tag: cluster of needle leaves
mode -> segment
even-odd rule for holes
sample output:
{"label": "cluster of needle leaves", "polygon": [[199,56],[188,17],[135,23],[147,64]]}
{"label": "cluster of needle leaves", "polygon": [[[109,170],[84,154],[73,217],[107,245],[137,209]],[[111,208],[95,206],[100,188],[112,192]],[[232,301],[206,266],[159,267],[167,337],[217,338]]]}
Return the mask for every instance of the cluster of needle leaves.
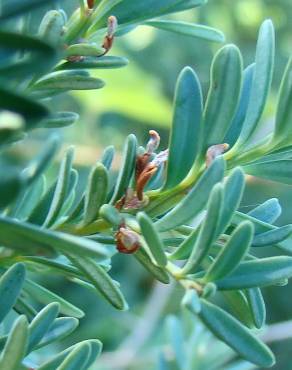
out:
{"label": "cluster of needle leaves", "polygon": [[[111,167],[115,154],[113,147],[108,147],[91,171],[83,191],[77,191],[79,173],[73,166],[75,148],[69,148],[60,164],[58,177],[48,186],[45,172],[59,149],[59,140],[54,136],[50,137],[43,151],[21,171],[1,164],[0,195],[0,254],[0,321],[13,311],[16,318],[11,329],[0,338],[0,369],[7,370],[35,368],[42,370],[89,369],[102,350],[99,340],[88,340],[70,347],[42,364],[31,364],[29,354],[47,344],[61,340],[73,331],[84,314],[81,310],[46,288],[30,279],[30,273],[50,275],[57,274],[98,294],[119,310],[127,310],[128,306],[119,283],[110,277],[111,260],[118,253],[130,254],[127,258],[134,258],[157,280],[165,284],[173,280],[186,291],[181,305],[199,318],[210,331],[247,361],[261,367],[274,365],[274,355],[255,333],[265,325],[266,311],[260,288],[271,285],[284,285],[292,275],[292,225],[277,227],[273,225],[282,211],[277,199],[270,199],[246,214],[238,211],[245,185],[245,174],[291,184],[292,132],[292,63],[290,59],[284,74],[280,89],[274,127],[264,139],[257,139],[273,75],[274,53],[274,29],[269,19],[260,28],[254,63],[244,69],[240,50],[235,45],[226,45],[217,52],[212,63],[208,96],[204,102],[199,80],[195,72],[187,66],[180,74],[175,92],[173,120],[168,148],[159,151],[160,138],[158,132],[150,131],[149,141],[144,147],[138,145],[135,135],[130,135],[126,140],[122,164],[114,182],[108,180],[114,175]],[[27,36],[18,30],[12,33],[10,24],[24,25],[14,19],[25,19],[27,12],[50,1],[31,0],[9,1],[2,0],[0,18],[2,25],[0,35],[1,56],[0,73],[0,141],[2,153],[36,128],[48,129],[73,124],[79,117],[73,112],[50,112],[49,97],[72,90],[98,89],[104,86],[104,82],[88,73],[91,69],[123,67],[128,63],[125,58],[106,55],[117,38],[141,25],[148,26],[218,42],[224,42],[221,32],[202,26],[181,22],[155,19],[163,15],[203,5],[204,0],[159,0],[151,1],[122,0],[80,1],[80,7],[69,18],[60,7],[47,13],[41,22],[38,36]],[[256,248],[276,246],[283,255],[260,259],[254,255]],[[227,310],[217,306],[217,295],[226,301]],[[178,350],[177,357],[180,369],[185,369],[182,358],[183,351]],[[45,306],[39,313],[35,308],[35,302]]]}

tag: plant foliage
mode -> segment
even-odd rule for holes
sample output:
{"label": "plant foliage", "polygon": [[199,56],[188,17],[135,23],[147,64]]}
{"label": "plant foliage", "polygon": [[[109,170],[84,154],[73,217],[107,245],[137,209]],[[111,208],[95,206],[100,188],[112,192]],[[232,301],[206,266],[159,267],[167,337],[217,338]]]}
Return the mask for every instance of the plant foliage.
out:
{"label": "plant foliage", "polygon": [[[245,173],[290,184],[292,151],[291,114],[292,63],[288,63],[280,89],[275,128],[260,142],[256,137],[272,80],[274,60],[274,28],[268,19],[261,26],[256,49],[255,62],[244,70],[241,53],[235,45],[224,45],[214,57],[210,73],[210,86],[207,99],[203,101],[200,82],[194,70],[187,66],[179,76],[175,93],[173,120],[168,149],[158,152],[160,136],[151,130],[149,142],[141,149],[133,133],[126,140],[122,165],[113,187],[109,181],[114,150],[110,147],[93,167],[82,193],[76,191],[79,175],[74,166],[74,148],[69,148],[60,164],[58,176],[51,185],[47,186],[46,171],[59,149],[58,139],[53,135],[41,153],[22,170],[2,168],[0,183],[0,240],[1,244],[0,317],[2,322],[11,310],[17,313],[11,329],[0,338],[1,350],[0,369],[30,369],[30,353],[54,341],[59,341],[73,331],[84,314],[80,309],[30,278],[30,273],[58,274],[100,295],[118,310],[127,310],[128,306],[119,283],[110,277],[111,260],[118,252],[132,255],[154,278],[167,285],[172,279],[184,288],[185,294],[182,304],[222,341],[247,361],[261,367],[273,366],[275,360],[271,351],[257,336],[255,330],[265,325],[265,306],[260,289],[270,285],[285,284],[292,275],[291,238],[292,226],[277,227],[273,225],[281,211],[277,200],[269,200],[247,214],[238,211],[245,184]],[[179,1],[167,0],[151,1],[117,0],[87,1],[80,0],[80,7],[68,18],[60,8],[48,12],[41,22],[37,37],[0,29],[0,44],[4,54],[0,69],[0,124],[1,152],[35,128],[56,128],[74,123],[79,118],[74,112],[50,112],[46,102],[50,97],[72,90],[100,89],[106,84],[101,79],[91,76],[90,71],[102,68],[119,68],[128,64],[124,57],[106,55],[115,39],[141,25],[220,42],[225,40],[220,32],[200,25],[157,19],[161,16],[202,5],[204,0]],[[88,340],[70,347],[44,363],[33,365],[39,369],[88,369],[101,352],[101,343],[96,340]],[[1,1],[1,22],[5,25],[17,16],[26,17],[26,13],[47,1]],[[254,249],[271,245],[276,246],[283,255],[269,258],[255,258]],[[175,337],[179,323],[170,318],[170,326],[174,332],[171,337],[180,367],[186,361]],[[218,307],[216,296],[220,296],[226,301],[228,309]],[[35,302],[45,306],[38,313],[33,306]],[[165,361],[162,355],[161,370]]]}

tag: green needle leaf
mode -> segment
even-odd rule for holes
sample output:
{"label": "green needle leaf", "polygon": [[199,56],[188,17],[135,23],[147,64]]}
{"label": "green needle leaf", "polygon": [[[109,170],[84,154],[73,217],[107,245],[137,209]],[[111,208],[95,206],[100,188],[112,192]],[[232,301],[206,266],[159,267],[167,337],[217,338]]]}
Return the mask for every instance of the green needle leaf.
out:
{"label": "green needle leaf", "polygon": [[0,323],[5,318],[16,302],[18,297],[20,294],[25,278],[25,266],[21,263],[17,263],[11,267],[1,276],[0,281]]}
{"label": "green needle leaf", "polygon": [[112,56],[104,56],[99,58],[93,57],[85,57],[80,61],[73,62],[69,62],[69,61],[62,64],[57,67],[56,70],[74,70],[83,69],[81,70],[88,69],[112,69],[121,68],[127,66],[129,63],[128,59],[122,57]]}
{"label": "green needle leaf", "polygon": [[27,320],[25,316],[20,316],[15,322],[10,332],[4,348],[1,354],[0,361],[0,366],[1,370],[19,370],[23,359],[25,357],[28,338],[28,324]]}
{"label": "green needle leaf", "polygon": [[290,185],[292,184],[292,159],[284,159],[284,160],[260,161],[256,163],[247,165],[243,167],[245,172],[251,175],[269,180],[270,180]]}
{"label": "green needle leaf", "polygon": [[272,285],[282,281],[292,276],[292,257],[281,256],[279,257],[264,258],[259,260],[254,260],[241,263],[237,269],[230,275],[216,282],[218,289],[227,290],[242,289]]}
{"label": "green needle leaf", "polygon": [[277,198],[271,198],[255,208],[251,211],[248,214],[248,215],[261,221],[264,222],[272,224],[278,219],[282,212],[282,209]]}
{"label": "green needle leaf", "polygon": [[223,248],[208,269],[204,279],[205,282],[214,281],[223,278],[227,275],[234,271],[244,257],[251,244],[254,230],[253,226],[251,222],[246,221],[240,224],[235,230],[232,234],[230,239]]}
{"label": "green needle leaf", "polygon": [[174,21],[163,20],[159,21],[148,21],[143,24],[160,29],[184,35],[202,39],[209,41],[212,41],[221,43],[225,41],[225,38],[223,33],[213,28],[197,24],[190,23],[181,21]]}
{"label": "green needle leaf", "polygon": [[36,283],[29,279],[26,279],[24,286],[24,290],[35,300],[43,304],[49,304],[56,301],[59,305],[60,314],[72,316],[76,318],[80,318],[84,317],[84,312],[63,298],[44,287]]}
{"label": "green needle leaf", "polygon": [[108,189],[108,174],[106,169],[103,164],[99,163],[92,169],[89,178],[89,184],[85,196],[84,217],[83,224],[87,225],[96,220],[98,216],[99,212],[101,206],[105,203]]}
{"label": "green needle leaf", "polygon": [[259,329],[263,327],[265,325],[266,317],[266,309],[265,304],[260,288],[252,288],[247,290],[246,291],[246,295],[252,314],[254,322],[255,327]]}
{"label": "green needle leaf", "polygon": [[128,306],[120,290],[103,268],[96,263],[93,259],[84,257],[85,258],[79,257],[77,258],[69,253],[68,255],[69,258],[72,262],[84,275],[95,287],[100,294],[112,305],[116,308],[120,310],[127,310]]}
{"label": "green needle leaf", "polygon": [[204,221],[200,229],[199,234],[192,252],[190,256],[182,270],[182,274],[186,274],[199,265],[207,255],[213,243],[218,237],[217,232],[218,225],[220,221],[222,205],[223,197],[223,189],[221,184],[216,184],[211,193],[207,206],[207,213]]}
{"label": "green needle leaf", "polygon": [[219,182],[223,179],[225,167],[225,163],[222,157],[220,157],[213,161],[213,162],[203,174],[195,185],[188,194],[182,201],[163,217],[159,220],[155,224],[159,232],[165,231],[169,230],[186,223],[195,217],[205,206],[212,188],[215,184]]}
{"label": "green needle leaf", "polygon": [[253,135],[257,127],[265,106],[266,101],[270,88],[272,79],[274,64],[275,43],[274,36],[274,28],[272,23],[270,20],[266,20],[261,26],[258,39],[255,62],[256,63],[253,80],[250,98],[245,119],[241,133],[237,142],[236,147],[241,146],[247,142]]}
{"label": "green needle leaf", "polygon": [[52,225],[56,221],[61,210],[65,198],[68,191],[70,178],[70,174],[72,166],[74,154],[74,148],[72,147],[68,149],[68,150],[61,164],[58,176],[58,178],[54,194],[49,211],[43,226],[48,227]]}
{"label": "green needle leaf", "polygon": [[186,67],[181,73],[178,79],[174,101],[174,113],[172,129],[170,134],[169,157],[167,164],[167,178],[163,189],[168,189],[174,187],[184,179],[193,165],[199,145],[198,134],[200,127],[202,112],[202,94],[199,81],[195,73],[190,67]]}
{"label": "green needle leaf", "polygon": [[271,246],[280,243],[290,237],[292,233],[292,225],[285,225],[287,226],[280,227],[276,229],[272,230],[266,232],[261,234],[257,234],[254,238],[252,244],[253,247],[260,247]]}
{"label": "green needle leaf", "polygon": [[158,266],[166,266],[167,262],[167,258],[164,249],[163,243],[151,219],[144,213],[138,213],[137,218],[138,219],[142,234],[151,253],[154,259]]}
{"label": "green needle leaf", "polygon": [[62,363],[58,366],[58,370],[77,370],[84,369],[84,365],[88,360],[90,356],[91,348],[91,347],[88,343],[84,342],[82,343],[75,346],[75,347],[69,354]]}
{"label": "green needle leaf", "polygon": [[110,202],[112,205],[117,201],[124,195],[127,190],[132,176],[134,171],[136,161],[137,149],[137,138],[133,135],[129,135],[127,139],[126,144],[124,149],[123,160],[116,184],[115,188],[114,193]]}
{"label": "green needle leaf", "polygon": [[232,45],[228,45],[221,48],[214,58],[211,69],[211,82],[204,113],[203,132],[203,136],[201,140],[201,151],[205,154],[209,147],[216,144],[222,144],[225,136],[232,122],[232,119],[235,114],[238,104],[241,90],[242,68],[242,58],[240,52],[236,46]]}
{"label": "green needle leaf", "polygon": [[133,254],[134,256],[147,271],[152,275],[159,281],[165,284],[169,284],[170,283],[170,279],[165,269],[161,268],[161,267],[154,264],[146,251],[141,247]]}
{"label": "green needle leaf", "polygon": [[292,58],[290,58],[285,71],[281,84],[278,105],[277,109],[276,122],[274,135],[271,141],[279,146],[279,143],[283,147],[291,144],[291,139],[292,131],[291,127],[292,115],[292,107],[291,103],[292,97]]}
{"label": "green needle leaf", "polygon": [[39,343],[50,328],[58,315],[59,311],[59,304],[55,302],[50,304],[41,310],[33,320],[29,326],[29,339],[28,344],[27,353],[30,353]]}
{"label": "green needle leaf", "polygon": [[267,346],[258,339],[246,328],[229,314],[220,308],[201,298],[201,310],[199,314],[200,317],[204,323],[217,337],[225,342],[241,356],[247,360],[261,367],[270,367],[274,365],[275,361],[273,354]]}

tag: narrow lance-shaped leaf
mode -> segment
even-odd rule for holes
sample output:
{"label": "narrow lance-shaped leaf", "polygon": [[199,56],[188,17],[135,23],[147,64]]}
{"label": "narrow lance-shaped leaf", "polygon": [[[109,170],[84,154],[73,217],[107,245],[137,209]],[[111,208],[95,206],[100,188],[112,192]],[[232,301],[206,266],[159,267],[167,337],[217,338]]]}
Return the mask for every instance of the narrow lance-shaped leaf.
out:
{"label": "narrow lance-shaped leaf", "polygon": [[126,310],[128,307],[126,302],[121,292],[109,275],[105,272],[103,268],[96,263],[93,259],[84,257],[84,258],[79,257],[77,258],[70,254],[67,255],[72,262],[84,275],[95,287],[102,296],[107,300],[116,308],[120,310]]}
{"label": "narrow lance-shaped leaf", "polygon": [[85,342],[82,343],[77,345],[76,346],[69,354],[62,363],[58,366],[58,370],[73,370],[82,369],[85,362],[89,359],[91,350],[91,348],[89,344]]}
{"label": "narrow lance-shaped leaf", "polygon": [[233,273],[220,280],[216,281],[216,284],[219,289],[225,290],[244,289],[248,288],[266,286],[276,284],[292,276],[292,257],[281,256],[279,257],[263,258],[259,260],[254,260],[241,263]]}
{"label": "narrow lance-shaped leaf", "polygon": [[199,232],[199,227],[197,226],[188,237],[187,236],[183,242],[182,242],[178,248],[176,248],[174,252],[170,255],[170,259],[173,260],[182,260],[187,259],[190,255],[196,242]]}
{"label": "narrow lance-shaped leaf", "polygon": [[149,271],[151,275],[152,275],[159,281],[165,284],[169,284],[170,280],[170,279],[165,269],[161,268],[161,267],[154,264],[148,254],[143,248],[139,248],[133,255],[147,271]]}
{"label": "narrow lance-shaped leaf", "polygon": [[169,152],[169,156],[167,164],[167,175],[166,182],[164,186],[165,189],[171,188],[178,184],[186,177],[194,162],[198,148],[198,134],[200,131],[200,127],[202,111],[202,94],[200,84],[195,73],[190,67],[186,67],[181,73],[178,79],[174,101],[174,114],[172,128],[170,136]]}
{"label": "narrow lance-shaped leaf", "polygon": [[239,225],[232,234],[230,239],[223,248],[214,261],[208,269],[206,274],[204,278],[205,281],[215,281],[224,277],[234,271],[241,261],[242,260],[251,244],[254,230],[253,226],[251,222],[246,221]]}
{"label": "narrow lance-shaped leaf", "polygon": [[217,237],[217,228],[220,221],[221,213],[222,209],[223,193],[222,184],[216,184],[211,193],[210,198],[207,205],[207,213],[204,221],[201,226],[197,240],[192,252],[190,256],[182,270],[182,274],[186,274],[199,265],[207,255],[213,243]]}
{"label": "narrow lance-shaped leaf", "polygon": [[283,241],[290,237],[292,233],[292,225],[286,225],[276,229],[268,231],[264,233],[258,234],[254,237],[252,244],[253,247],[262,247],[275,245],[282,242]]}
{"label": "narrow lance-shaped leaf", "polygon": [[28,167],[23,170],[23,175],[27,183],[30,184],[34,181],[39,178],[39,177],[46,169],[50,164],[54,157],[58,151],[60,146],[60,139],[55,135],[53,135],[48,138],[48,140],[44,149],[36,158],[32,160]]}
{"label": "narrow lance-shaped leaf", "polygon": [[247,290],[245,291],[252,314],[254,322],[255,327],[259,329],[263,327],[265,323],[266,319],[266,309],[265,304],[260,288],[255,287]]}
{"label": "narrow lance-shaped leaf", "polygon": [[246,68],[243,73],[243,81],[240,98],[236,113],[232,120],[232,122],[224,139],[223,142],[229,144],[231,148],[234,145],[240,134],[242,127],[243,123],[245,119],[250,98],[251,90],[253,79],[255,64],[253,63]]}
{"label": "narrow lance-shaped leaf", "polygon": [[70,90],[85,90],[98,89],[104,87],[105,84],[103,80],[96,78],[84,73],[80,73],[77,69],[73,74],[72,71],[62,71],[54,72],[42,78],[35,83],[32,90],[41,90],[39,89],[48,90],[57,90],[59,89],[63,91]]}
{"label": "narrow lance-shaped leaf", "polygon": [[24,290],[35,300],[43,304],[49,304],[56,301],[59,305],[60,314],[72,316],[76,318],[80,318],[84,317],[84,312],[66,300],[55,293],[27,278],[24,285]]}
{"label": "narrow lance-shaped leaf", "polygon": [[106,168],[99,162],[92,170],[89,177],[89,182],[87,190],[85,196],[84,217],[83,221],[85,225],[90,223],[96,220],[98,216],[100,208],[105,202],[107,194],[108,186],[108,174]]}
{"label": "narrow lance-shaped leaf", "polygon": [[213,28],[197,24],[180,21],[158,20],[148,21],[143,24],[160,29],[184,35],[202,39],[209,41],[220,42],[220,43],[224,42],[225,38],[223,33]]}
{"label": "narrow lance-shaped leaf", "polygon": [[34,347],[37,349],[41,348],[48,345],[49,344],[55,342],[59,342],[63,339],[71,334],[78,326],[79,322],[76,318],[70,317],[62,317],[54,320],[52,324],[49,329],[42,338],[41,341]]}
{"label": "narrow lance-shaped leaf", "polygon": [[25,278],[25,266],[21,263],[17,263],[11,267],[1,276],[0,281],[0,323],[2,321],[12,308],[16,302],[22,288]]}
{"label": "narrow lance-shaped leaf", "polygon": [[46,333],[50,328],[53,322],[58,315],[59,311],[59,304],[55,302],[43,308],[37,315],[33,320],[29,326],[29,339],[28,344],[27,353],[30,353],[33,349],[41,340]]}
{"label": "narrow lance-shaped leaf", "polygon": [[116,16],[119,21],[119,24],[136,23],[145,20],[171,13],[187,9],[193,8],[200,5],[204,4],[206,0],[192,0],[187,2],[187,4],[185,0],[149,0],[145,3],[146,2],[138,2],[135,0],[126,0],[118,4],[108,11],[98,23],[94,25],[95,30],[105,24],[107,17],[113,14]]}
{"label": "narrow lance-shaped leaf", "polygon": [[247,360],[252,362],[261,367],[270,367],[274,365],[275,361],[273,354],[267,346],[258,339],[246,328],[229,314],[220,308],[209,302],[201,298],[201,306],[202,308],[199,314],[200,317],[204,323],[217,337],[225,342],[241,356]]}
{"label": "narrow lance-shaped leaf", "polygon": [[115,151],[114,146],[108,146],[104,151],[102,155],[101,162],[105,167],[108,170],[110,170],[114,157]]}
{"label": "narrow lance-shaped leaf", "polygon": [[39,37],[55,47],[59,46],[62,40],[61,37],[63,33],[64,29],[65,21],[63,14],[60,11],[56,10],[51,10],[46,13],[41,22],[39,29]]}
{"label": "narrow lance-shaped leaf", "polygon": [[252,315],[250,307],[247,299],[243,291],[239,290],[231,290],[229,291],[222,291],[220,292],[227,304],[229,312],[237,319],[242,323],[249,328],[254,328],[254,324]]}
{"label": "narrow lance-shaped leaf", "polygon": [[8,218],[0,217],[0,243],[4,246],[16,249],[24,248],[25,250],[34,249],[37,254],[41,251],[48,254],[52,253],[52,248],[53,248],[61,253],[65,252],[69,252],[72,254],[84,256],[94,256],[99,261],[106,260],[109,256],[109,251],[104,247],[98,243],[88,239],[74,236],[59,232],[54,232],[24,222],[20,223],[14,220]]}
{"label": "narrow lance-shaped leaf", "polygon": [[102,347],[102,343],[100,341],[96,340],[88,340],[83,342],[82,342],[77,345],[74,345],[66,349],[43,364],[37,369],[40,370],[54,370],[58,368],[58,367],[64,360],[70,352],[80,344],[83,343],[87,343],[90,345],[91,349],[91,354],[89,358],[88,357],[88,362],[93,356],[95,360],[97,358],[96,357],[100,355]]}
{"label": "narrow lance-shaped leaf", "polygon": [[19,370],[23,359],[25,357],[28,338],[28,324],[27,320],[25,316],[20,316],[16,321],[13,326],[10,332],[4,348],[1,354],[0,361],[0,366],[1,370]]}
{"label": "narrow lance-shaped leaf", "polygon": [[220,223],[218,229],[218,233],[223,233],[230,223],[235,212],[239,206],[241,201],[244,189],[245,184],[244,182],[245,180],[243,171],[239,168],[235,168],[232,172],[227,179],[224,185],[224,199]]}
{"label": "narrow lance-shaped leaf", "polygon": [[291,105],[292,97],[292,59],[291,57],[288,63],[281,83],[280,92],[277,110],[275,130],[272,140],[273,144],[281,144],[281,146],[286,146],[292,142],[291,135],[292,137],[292,127],[291,123],[292,121],[292,103]]}
{"label": "narrow lance-shaped leaf", "polygon": [[56,128],[65,127],[73,124],[78,121],[79,117],[78,113],[72,112],[57,112],[59,113],[54,113],[49,115],[46,119],[42,120],[40,124],[41,127],[50,128]]}
{"label": "narrow lance-shaped leaf", "polygon": [[126,145],[124,150],[123,159],[123,163],[120,170],[113,195],[110,203],[113,204],[123,196],[126,192],[128,188],[135,166],[137,150],[137,141],[135,135],[129,135],[127,139]]}
{"label": "narrow lance-shaped leaf", "polygon": [[151,253],[154,259],[158,266],[166,266],[167,262],[167,258],[164,249],[163,243],[151,219],[147,215],[143,213],[139,213],[137,217],[138,219],[142,234]]}
{"label": "narrow lance-shaped leaf", "polygon": [[225,163],[222,157],[220,157],[213,161],[213,162],[207,170],[203,174],[196,184],[182,201],[163,217],[158,221],[156,222],[156,226],[159,231],[165,231],[169,230],[186,223],[195,217],[198,213],[202,211],[207,201],[212,188],[215,184],[219,182],[223,179],[225,167]]}
{"label": "narrow lance-shaped leaf", "polygon": [[72,165],[74,154],[74,148],[69,148],[61,164],[59,172],[56,186],[54,194],[49,211],[43,226],[47,227],[52,225],[56,220],[62,207],[64,199],[68,190],[69,183],[70,179],[70,173]]}
{"label": "narrow lance-shaped leaf", "polygon": [[251,175],[269,180],[270,180],[290,185],[292,184],[292,159],[287,159],[285,160],[279,160],[260,162],[255,163],[244,166],[245,172]]}
{"label": "narrow lance-shaped leaf", "polygon": [[56,69],[57,70],[74,70],[83,69],[81,70],[88,69],[112,69],[121,68],[127,66],[129,63],[128,59],[124,58],[125,57],[111,56],[104,56],[99,58],[93,57],[84,57],[81,61],[71,62],[65,62],[59,65]]}
{"label": "narrow lance-shaped leaf", "polygon": [[214,58],[211,69],[211,82],[204,113],[203,128],[203,135],[201,139],[201,150],[203,155],[211,145],[222,144],[226,133],[231,125],[232,119],[235,114],[238,104],[241,89],[242,67],[242,59],[239,49],[233,45],[228,45],[221,48]]}
{"label": "narrow lance-shaped leaf", "polygon": [[255,208],[247,214],[250,216],[264,222],[272,224],[278,219],[282,212],[282,209],[277,198],[271,198]]}
{"label": "narrow lance-shaped leaf", "polygon": [[235,147],[241,146],[249,141],[258,126],[259,121],[263,112],[268,94],[270,89],[272,79],[274,63],[275,44],[274,35],[274,30],[272,22],[270,20],[266,20],[261,26],[258,39],[255,62],[256,64],[248,107],[247,112],[241,133]]}

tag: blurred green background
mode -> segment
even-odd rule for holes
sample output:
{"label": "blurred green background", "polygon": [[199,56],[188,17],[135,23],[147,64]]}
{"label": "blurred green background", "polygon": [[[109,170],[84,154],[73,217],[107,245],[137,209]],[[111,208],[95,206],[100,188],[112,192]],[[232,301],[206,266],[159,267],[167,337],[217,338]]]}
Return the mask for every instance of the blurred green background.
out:
{"label": "blurred green background", "polygon": [[[86,176],[90,165],[94,164],[104,147],[113,144],[120,151],[127,134],[134,132],[143,145],[147,139],[149,129],[155,129],[161,133],[163,149],[167,146],[167,140],[172,114],[172,102],[176,79],[181,69],[187,65],[192,66],[199,75],[205,96],[209,85],[209,70],[212,58],[220,45],[156,30],[145,26],[117,39],[111,54],[125,56],[131,61],[128,67],[121,69],[96,72],[97,76],[106,80],[107,86],[102,90],[86,92],[77,92],[70,95],[58,96],[50,103],[54,110],[72,110],[80,113],[80,121],[72,127],[62,129],[61,134],[64,139],[64,147],[73,144],[77,146],[76,165]],[[177,312],[180,292],[177,288],[167,292],[156,286],[153,293],[153,280],[128,256],[118,256],[114,261],[112,274],[121,282],[123,290],[131,305],[131,310],[126,313],[117,312],[91,294],[54,276],[46,283],[54,290],[60,293],[86,311],[87,317],[81,321],[80,329],[69,339],[70,343],[84,338],[95,337],[103,340],[105,351],[112,351],[132,345],[136,337],[130,337],[139,320],[139,315],[148,309],[148,317],[157,313],[149,303],[145,309],[145,303],[149,295],[158,307],[160,302],[162,306],[157,318],[157,327],[154,331],[155,342],[162,337],[160,313]],[[225,33],[227,42],[237,44],[242,51],[245,67],[253,61],[258,28],[264,19],[272,18],[276,29],[276,56],[275,73],[272,91],[263,121],[263,125],[271,124],[277,103],[276,98],[281,77],[292,47],[292,0],[209,0],[208,4],[202,8],[171,16],[176,19],[205,24],[220,29]],[[278,197],[283,207],[283,214],[278,223],[292,223],[292,190],[290,186],[284,186],[250,178],[242,206],[242,211],[248,211],[268,198]],[[284,320],[292,320],[292,287],[291,282],[288,286],[264,290],[268,309],[268,324]],[[287,340],[272,345],[277,357],[275,369],[288,370],[292,368],[290,351],[292,340]],[[41,131],[34,133],[32,142],[25,141],[24,145],[28,156],[32,155],[34,151],[47,136],[49,131]],[[131,369],[151,370],[155,368],[155,355],[150,357],[151,361],[139,361],[139,355]],[[67,0],[64,7],[69,14],[77,5],[78,1]],[[40,14],[36,14],[30,24],[30,32],[34,33],[36,28],[36,19],[40,19]],[[149,351],[148,344],[142,341],[144,349],[141,353],[142,358]],[[139,332],[149,334],[147,326]],[[264,253],[276,253],[273,249]],[[99,370],[108,369],[100,365]]]}

